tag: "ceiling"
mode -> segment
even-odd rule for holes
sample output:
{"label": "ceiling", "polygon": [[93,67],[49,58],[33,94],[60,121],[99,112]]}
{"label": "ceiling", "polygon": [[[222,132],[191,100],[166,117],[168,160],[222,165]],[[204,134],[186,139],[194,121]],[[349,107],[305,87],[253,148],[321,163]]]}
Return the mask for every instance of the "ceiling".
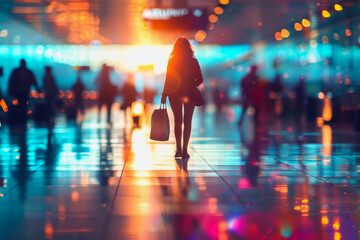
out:
{"label": "ceiling", "polygon": [[[318,22],[319,12],[323,9],[330,9],[334,2],[330,0],[320,0],[315,3],[313,0],[231,0],[229,4],[221,4],[215,0],[9,0],[0,2],[0,10],[3,14],[7,14],[12,19],[26,24],[45,36],[54,38],[63,43],[70,44],[88,44],[95,41],[104,44],[156,44],[173,43],[178,36],[186,36],[193,39],[197,31],[191,30],[176,30],[171,28],[164,30],[157,30],[152,28],[150,23],[143,20],[141,15],[143,10],[150,7],[175,8],[197,8],[208,9],[209,15],[213,13],[215,7],[220,6],[225,12],[217,15],[218,19],[214,24],[209,23],[208,28],[202,36],[201,41],[207,44],[250,44],[261,41],[274,41],[274,34],[283,28],[290,27],[295,23],[305,17],[310,19],[314,22]],[[11,30],[9,21],[2,23],[0,17],[0,26],[5,24]],[[348,5],[354,4],[358,0],[348,0]]]}

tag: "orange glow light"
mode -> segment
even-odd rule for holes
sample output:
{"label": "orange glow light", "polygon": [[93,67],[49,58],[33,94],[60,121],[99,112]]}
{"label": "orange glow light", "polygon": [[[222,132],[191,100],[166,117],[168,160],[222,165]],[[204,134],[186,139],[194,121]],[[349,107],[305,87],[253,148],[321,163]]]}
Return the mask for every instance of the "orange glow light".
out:
{"label": "orange glow light", "polygon": [[323,92],[319,92],[318,94],[318,98],[322,100],[323,98],[324,100],[325,94]]}
{"label": "orange glow light", "polygon": [[135,116],[139,116],[143,114],[144,110],[143,103],[139,101],[137,101],[133,103],[132,108],[132,115]]}
{"label": "orange glow light", "polygon": [[[332,128],[328,125],[323,125],[322,128],[322,137],[323,151],[323,155],[326,156],[331,156],[332,148]],[[326,119],[322,119],[328,121],[331,120],[331,115],[330,118]],[[324,116],[324,113],[323,114]]]}
{"label": "orange glow light", "polygon": [[288,38],[290,36],[290,32],[286,29],[282,29],[281,32],[282,37],[284,38]]}
{"label": "orange glow light", "polygon": [[310,27],[311,26],[311,22],[307,19],[302,19],[302,25],[305,27]]}
{"label": "orange glow light", "polygon": [[4,112],[7,112],[8,111],[8,107],[3,99],[0,100],[0,105]]}
{"label": "orange glow light", "polygon": [[61,90],[59,90],[58,93],[58,97],[62,99],[64,96],[64,92]]}
{"label": "orange glow light", "polygon": [[227,230],[227,222],[223,221],[221,221],[218,226],[219,231],[222,232],[226,232]]}
{"label": "orange glow light", "polygon": [[195,35],[195,39],[198,43],[199,42],[203,41],[206,37],[207,35],[205,31],[201,30],[199,30]]}
{"label": "orange glow light", "polygon": [[89,3],[87,2],[69,2],[68,5],[69,9],[72,10],[76,11],[87,10],[89,9]]}
{"label": "orange glow light", "polygon": [[79,192],[75,191],[73,191],[71,195],[71,198],[72,202],[78,202],[79,198]]}
{"label": "orange glow light", "polygon": [[283,38],[283,37],[280,32],[276,32],[275,34],[275,38],[277,41],[281,41]]}
{"label": "orange glow light", "polygon": [[337,232],[335,232],[334,235],[334,240],[340,240],[342,236],[341,237],[341,233]]}
{"label": "orange glow light", "polygon": [[343,7],[339,4],[335,4],[334,7],[335,11],[342,11],[343,9]]}
{"label": "orange glow light", "polygon": [[329,220],[327,216],[322,216],[321,221],[321,222],[323,225],[327,225],[329,222]]}
{"label": "orange glow light", "polygon": [[325,18],[329,18],[331,15],[329,11],[325,10],[322,11],[322,16]]}
{"label": "orange glow light", "polygon": [[44,232],[46,237],[46,239],[52,239],[53,237],[54,230],[52,226],[51,222],[48,222],[48,220],[45,224]]}
{"label": "orange glow light", "polygon": [[219,3],[225,5],[229,4],[230,2],[230,0],[219,0]]}
{"label": "orange glow light", "polygon": [[352,34],[351,30],[350,29],[346,29],[345,32],[346,36],[351,36]]}
{"label": "orange glow light", "polygon": [[322,38],[322,42],[325,44],[329,43],[329,38],[327,36],[323,36]]}
{"label": "orange glow light", "polygon": [[209,16],[209,21],[212,23],[214,23],[218,21],[218,17],[216,15],[212,14]]}
{"label": "orange glow light", "polygon": [[85,98],[85,100],[89,98],[89,93],[87,91],[83,91],[81,95],[84,100]]}
{"label": "orange glow light", "polygon": [[18,105],[18,100],[17,99],[13,99],[12,101],[13,105]]}
{"label": "orange glow light", "polygon": [[224,12],[223,8],[219,7],[217,7],[214,9],[214,13],[218,15],[224,14],[222,13]]}
{"label": "orange glow light", "polygon": [[72,91],[67,90],[65,93],[66,98],[68,99],[72,99],[73,98],[73,94]]}
{"label": "orange glow light", "polygon": [[301,31],[303,28],[303,26],[299,23],[296,22],[294,25],[294,29],[297,31]]}
{"label": "orange glow light", "polygon": [[92,100],[96,100],[97,98],[97,93],[94,91],[90,91],[89,94],[89,98]]}

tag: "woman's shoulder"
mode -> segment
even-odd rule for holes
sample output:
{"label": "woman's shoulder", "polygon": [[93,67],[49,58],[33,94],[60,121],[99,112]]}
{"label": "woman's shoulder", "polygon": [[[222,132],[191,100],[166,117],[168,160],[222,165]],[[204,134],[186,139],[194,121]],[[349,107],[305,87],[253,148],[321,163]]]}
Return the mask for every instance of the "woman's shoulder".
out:
{"label": "woman's shoulder", "polygon": [[194,56],[195,57],[191,57],[191,59],[190,59],[192,63],[197,64],[198,64],[198,61],[196,57]]}

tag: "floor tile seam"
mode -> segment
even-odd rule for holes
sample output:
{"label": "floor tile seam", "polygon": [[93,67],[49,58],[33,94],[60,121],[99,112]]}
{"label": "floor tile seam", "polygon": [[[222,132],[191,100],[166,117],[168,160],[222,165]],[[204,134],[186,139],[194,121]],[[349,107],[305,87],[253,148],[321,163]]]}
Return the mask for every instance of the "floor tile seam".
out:
{"label": "floor tile seam", "polygon": [[293,169],[306,175],[316,179],[327,184],[336,189],[343,192],[345,196],[355,197],[354,196],[356,195],[353,192],[345,190],[335,184],[332,183],[320,177],[318,177],[307,172],[301,169],[299,169],[282,161],[278,159],[273,158],[273,160],[285,165],[288,167]]}
{"label": "floor tile seam", "polygon": [[123,176],[126,165],[129,157],[131,146],[130,144],[125,145],[127,146],[126,151],[127,151],[125,161],[122,168],[121,173],[119,177],[115,191],[109,207],[107,208],[107,212],[105,216],[104,222],[98,238],[97,239],[101,240],[105,239],[106,240],[108,236],[109,223],[110,223],[114,209],[114,207],[117,196],[120,186],[121,180]]}
{"label": "floor tile seam", "polygon": [[[60,149],[59,151],[46,161],[34,170],[29,172],[29,173],[24,176],[24,180],[26,180],[33,174],[41,168],[46,165],[47,162],[51,161],[51,160],[56,158],[60,153]],[[2,197],[5,197],[6,195],[20,184],[20,181],[17,182],[17,183],[10,188],[5,192],[5,194],[4,192]]]}
{"label": "floor tile seam", "polygon": [[193,151],[198,154],[203,161],[211,168],[222,181],[230,190],[235,196],[238,201],[246,208],[248,208],[247,204],[241,198],[234,188],[219,174],[206,160],[200,153],[196,151],[196,149],[192,146]]}

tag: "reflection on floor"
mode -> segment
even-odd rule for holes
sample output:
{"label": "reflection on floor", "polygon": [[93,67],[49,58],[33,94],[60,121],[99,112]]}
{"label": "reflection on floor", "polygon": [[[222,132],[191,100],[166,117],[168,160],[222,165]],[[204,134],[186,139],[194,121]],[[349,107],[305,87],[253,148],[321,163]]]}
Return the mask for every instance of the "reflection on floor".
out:
{"label": "reflection on floor", "polygon": [[5,126],[0,127],[0,220],[0,239],[211,239],[346,239],[359,239],[360,213],[359,204],[360,145],[358,136],[343,127],[318,126],[306,127],[277,119],[255,128],[248,119],[239,130],[237,123],[238,109],[230,108],[221,114],[210,111],[197,111],[193,121],[193,130],[189,161],[175,160],[173,156],[175,151],[173,134],[169,142],[155,142],[149,140],[149,115],[141,119],[142,128],[125,127],[122,113],[115,111],[112,125],[96,121],[95,110],[89,110],[82,123],[69,123],[59,116],[53,129],[33,126],[30,121],[27,132],[12,132]]}

